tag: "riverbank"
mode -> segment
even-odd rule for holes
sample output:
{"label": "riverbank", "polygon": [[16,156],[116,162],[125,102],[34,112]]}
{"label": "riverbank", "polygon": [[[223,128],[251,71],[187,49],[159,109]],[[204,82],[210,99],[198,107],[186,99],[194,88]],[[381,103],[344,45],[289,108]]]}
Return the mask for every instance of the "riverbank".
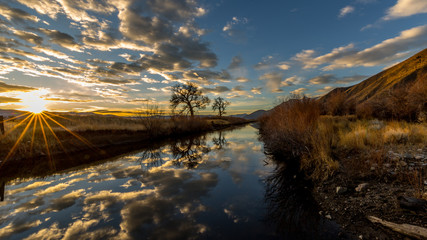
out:
{"label": "riverbank", "polygon": [[33,129],[34,123],[30,124],[30,118],[20,124],[23,119],[6,122],[6,135],[0,140],[0,159],[2,159],[0,170],[1,180],[6,181],[17,177],[32,176],[41,176],[40,173],[47,174],[72,167],[97,161],[115,156],[131,151],[158,145],[170,141],[194,135],[198,135],[235,126],[243,125],[252,122],[241,118],[223,117],[192,118],[180,117],[169,119],[149,118],[143,119],[122,119],[118,117],[82,117],[58,116],[46,115],[45,119],[49,124],[44,123],[42,129],[40,123]]}
{"label": "riverbank", "polygon": [[313,195],[320,206],[319,214],[340,224],[344,230],[355,238],[370,239],[402,239],[406,236],[367,220],[370,215],[392,222],[409,224],[426,228],[427,223],[426,206],[415,207],[411,206],[413,201],[420,201],[422,205],[427,197],[425,193],[427,162],[427,124],[359,119],[352,117],[343,117],[321,116],[315,101],[310,99],[302,99],[293,102],[289,102],[276,109],[269,115],[261,119],[261,138],[265,144],[266,151],[275,159],[280,162],[298,162],[300,171],[313,183]]}

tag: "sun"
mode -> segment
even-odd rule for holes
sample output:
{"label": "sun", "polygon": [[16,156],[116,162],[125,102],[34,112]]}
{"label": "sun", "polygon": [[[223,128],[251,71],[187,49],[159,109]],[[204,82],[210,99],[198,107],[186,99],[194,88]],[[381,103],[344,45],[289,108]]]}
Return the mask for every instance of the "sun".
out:
{"label": "sun", "polygon": [[22,93],[20,97],[21,101],[24,106],[23,110],[29,111],[33,113],[38,114],[46,110],[47,101],[41,97],[43,93],[39,91],[31,91],[33,92]]}

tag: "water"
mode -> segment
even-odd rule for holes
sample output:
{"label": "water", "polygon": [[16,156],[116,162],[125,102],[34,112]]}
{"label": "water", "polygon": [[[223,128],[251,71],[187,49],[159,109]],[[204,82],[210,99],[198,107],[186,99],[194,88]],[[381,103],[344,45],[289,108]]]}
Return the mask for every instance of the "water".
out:
{"label": "water", "polygon": [[[280,239],[285,236],[299,240],[306,224],[313,230],[312,223],[320,227],[318,216],[317,210],[311,199],[306,197],[309,191],[302,186],[280,189],[282,185],[295,184],[297,177],[281,178],[281,170],[267,161],[263,151],[263,144],[257,140],[257,130],[249,125],[236,130],[211,133],[203,137],[186,139],[158,148],[135,152],[95,165],[66,171],[42,178],[9,181],[5,186],[4,201],[0,202],[0,239]],[[285,205],[276,199],[288,199]],[[301,211],[301,206],[308,210]]]}

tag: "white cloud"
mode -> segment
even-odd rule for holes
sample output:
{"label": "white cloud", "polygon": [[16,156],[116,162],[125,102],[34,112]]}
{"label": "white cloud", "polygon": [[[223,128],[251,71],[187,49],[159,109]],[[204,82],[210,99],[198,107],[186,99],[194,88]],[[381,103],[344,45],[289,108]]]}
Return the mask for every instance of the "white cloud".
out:
{"label": "white cloud", "polygon": [[284,75],[283,73],[279,72],[268,72],[270,73],[266,73],[259,77],[260,80],[265,80],[266,82],[266,86],[273,92],[281,92],[282,90],[280,89],[282,80]]}
{"label": "white cloud", "polygon": [[286,79],[282,81],[280,85],[283,86],[292,86],[298,84],[302,82],[303,78],[302,78],[298,76],[294,75],[294,76],[287,78]]}
{"label": "white cloud", "polygon": [[290,94],[300,95],[304,93],[306,90],[307,92],[307,88],[297,88],[299,89],[295,89],[295,90],[290,92]]}
{"label": "white cloud", "polygon": [[229,34],[232,34],[232,30],[234,25],[240,24],[244,24],[248,23],[248,19],[244,17],[244,18],[233,17],[232,20],[232,21],[227,22],[227,24],[223,27],[223,31],[225,32],[229,32]]}
{"label": "white cloud", "polygon": [[427,1],[425,0],[398,0],[396,4],[387,10],[387,15],[382,19],[387,20],[389,20],[398,18],[411,16],[416,14],[427,13]]}
{"label": "white cloud", "polygon": [[287,70],[291,67],[290,66],[288,62],[281,62],[276,66],[279,68],[283,70]]}
{"label": "white cloud", "polygon": [[355,67],[360,66],[369,67],[389,64],[397,60],[407,57],[420,49],[427,47],[427,24],[402,31],[399,35],[393,38],[387,39],[371,47],[358,51],[352,43],[345,46],[333,49],[330,53],[315,57],[315,50],[304,50],[291,59],[302,63],[304,69],[316,68],[322,65],[327,65],[321,69],[326,71],[338,69]]}
{"label": "white cloud", "polygon": [[353,12],[354,12],[355,8],[352,6],[347,6],[341,9],[339,15],[337,16],[341,18],[343,17]]}

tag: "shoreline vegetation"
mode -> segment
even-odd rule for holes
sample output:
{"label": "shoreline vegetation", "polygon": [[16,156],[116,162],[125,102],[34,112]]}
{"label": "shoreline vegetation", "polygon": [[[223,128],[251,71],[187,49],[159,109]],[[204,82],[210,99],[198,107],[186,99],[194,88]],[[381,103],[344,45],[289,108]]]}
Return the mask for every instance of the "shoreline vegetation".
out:
{"label": "shoreline vegetation", "polygon": [[[254,121],[232,117],[197,117],[175,116],[171,117],[157,116],[127,118],[115,116],[82,116],[67,114],[42,113],[37,121],[37,116],[31,124],[31,117],[24,121],[27,116],[4,121],[6,134],[0,136],[0,159],[2,159],[0,170],[1,181],[6,181],[14,177],[31,176],[38,172],[55,172],[57,168],[54,160],[61,159],[62,164],[61,169],[89,163],[119,155],[130,151],[161,144],[168,141],[211,132],[249,123]],[[42,122],[44,127],[40,127]]]}
{"label": "shoreline vegetation", "polygon": [[[260,138],[265,144],[265,150],[277,163],[292,166],[297,164],[297,168],[314,185],[312,191],[322,210],[319,214],[338,222],[344,229],[356,238],[369,239],[383,239],[402,238],[403,236],[389,229],[370,222],[369,216],[377,217],[398,224],[409,224],[425,228],[427,227],[426,201],[427,197],[426,191],[427,125],[423,122],[409,122],[400,120],[386,119],[379,120],[371,116],[344,115],[340,116],[324,115],[326,113],[320,101],[304,97],[294,97],[276,107],[260,119]],[[419,206],[410,203],[419,201]]]}

